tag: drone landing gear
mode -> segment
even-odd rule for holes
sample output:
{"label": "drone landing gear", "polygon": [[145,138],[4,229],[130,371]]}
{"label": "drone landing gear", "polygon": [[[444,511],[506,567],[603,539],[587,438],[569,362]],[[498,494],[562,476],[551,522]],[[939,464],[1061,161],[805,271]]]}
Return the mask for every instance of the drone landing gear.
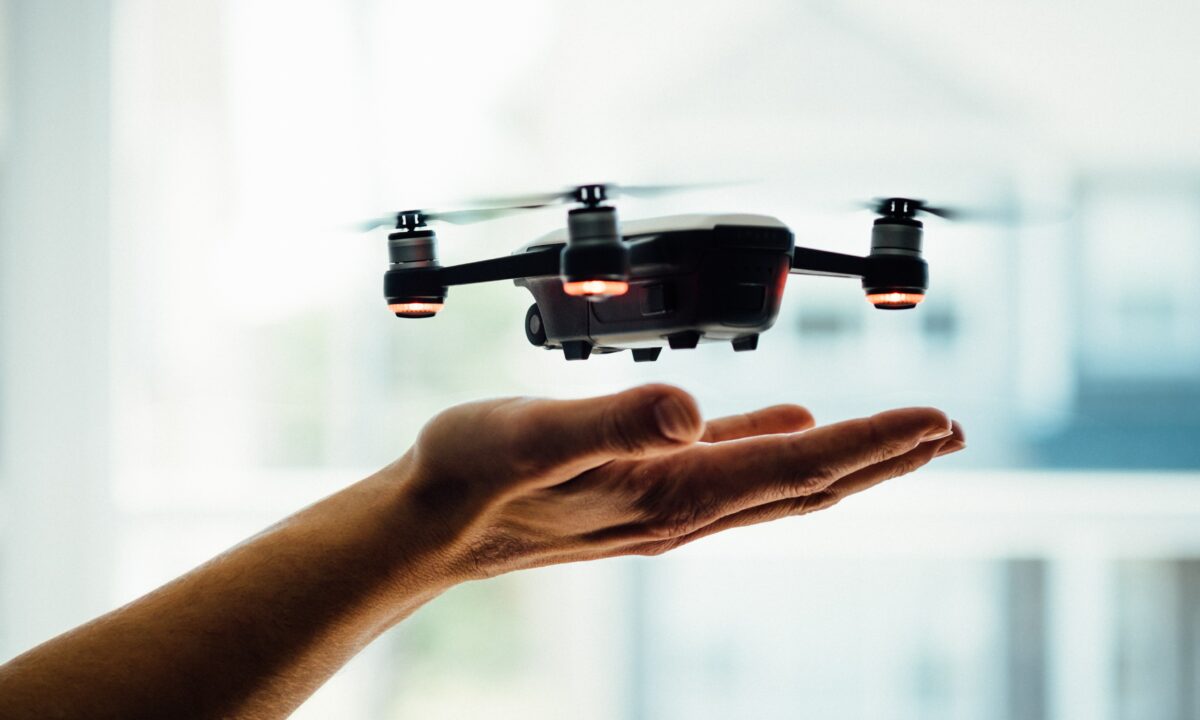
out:
{"label": "drone landing gear", "polygon": [[593,347],[591,343],[586,341],[563,341],[562,346],[564,354],[565,360],[586,360],[591,354]]}
{"label": "drone landing gear", "polygon": [[751,351],[757,348],[759,336],[758,333],[735,338],[731,343],[734,350],[738,352]]}
{"label": "drone landing gear", "polygon": [[695,349],[699,343],[701,337],[701,333],[694,331],[683,331],[667,336],[669,347],[674,350],[679,349]]}
{"label": "drone landing gear", "polygon": [[662,350],[662,347],[648,347],[646,348],[636,348],[632,349],[633,358],[635,362],[652,362],[657,360]]}

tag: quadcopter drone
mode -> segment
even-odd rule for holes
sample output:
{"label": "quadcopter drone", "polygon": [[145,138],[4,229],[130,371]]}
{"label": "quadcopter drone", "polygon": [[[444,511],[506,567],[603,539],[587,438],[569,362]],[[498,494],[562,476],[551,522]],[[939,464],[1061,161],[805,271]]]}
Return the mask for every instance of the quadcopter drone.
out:
{"label": "quadcopter drone", "polygon": [[[835,276],[860,279],[868,301],[877,308],[891,310],[913,309],[923,300],[928,284],[927,264],[922,258],[923,214],[952,218],[955,211],[904,198],[878,198],[868,206],[876,212],[869,255],[860,256],[795,246],[793,232],[777,218],[760,215],[683,215],[620,223],[611,200],[620,195],[648,197],[679,188],[591,184],[556,193],[486,201],[488,207],[444,212],[408,210],[364,224],[364,230],[395,223],[388,237],[390,264],[383,281],[388,308],[399,318],[430,318],[443,308],[449,287],[508,279],[530,291],[534,300],[525,317],[525,334],[532,345],[562,351],[567,360],[586,360],[590,355],[630,349],[635,362],[656,361],[665,345],[673,349],[695,348],[700,342],[729,342],[735,351],[756,350],[759,336],[775,323],[788,274]],[[439,265],[433,222],[466,223],[542,207],[570,204],[566,227],[525,245],[507,256],[452,266]]]}

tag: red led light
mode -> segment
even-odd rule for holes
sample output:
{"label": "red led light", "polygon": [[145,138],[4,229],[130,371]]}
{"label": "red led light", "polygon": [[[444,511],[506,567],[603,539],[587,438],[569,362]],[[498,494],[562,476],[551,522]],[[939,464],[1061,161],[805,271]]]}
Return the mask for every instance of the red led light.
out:
{"label": "red led light", "polygon": [[406,302],[400,303],[389,304],[388,308],[398,316],[405,317],[426,317],[435,314],[443,308],[443,303],[423,302]]}
{"label": "red led light", "polygon": [[886,292],[882,293],[873,293],[867,295],[867,300],[876,307],[885,308],[902,309],[914,307],[923,301],[924,295],[920,293],[902,292]]}
{"label": "red led light", "polygon": [[628,282],[607,280],[587,280],[583,281],[563,282],[564,293],[574,296],[595,297],[609,297],[623,295],[628,291],[629,286]]}

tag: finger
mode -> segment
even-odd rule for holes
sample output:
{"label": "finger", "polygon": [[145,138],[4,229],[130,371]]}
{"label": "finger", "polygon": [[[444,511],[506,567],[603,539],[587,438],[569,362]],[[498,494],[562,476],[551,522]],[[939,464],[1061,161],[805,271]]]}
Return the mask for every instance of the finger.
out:
{"label": "finger", "polygon": [[889,480],[909,474],[922,467],[936,457],[954,452],[965,447],[965,442],[960,425],[956,421],[952,423],[952,434],[941,440],[923,443],[913,450],[898,457],[863,469],[849,475],[834,483],[824,491],[835,496],[835,502]]}
{"label": "finger", "polygon": [[710,443],[716,443],[756,436],[771,434],[791,433],[809,429],[814,425],[813,417],[808,410],[798,405],[790,404],[781,404],[742,414],[730,416],[708,421],[700,441]]}
{"label": "finger", "polygon": [[[734,528],[769,522],[787,517],[801,515],[827,509],[846,497],[863,491],[888,480],[912,473],[937,458],[964,449],[965,442],[960,425],[954,422],[954,433],[949,437],[922,443],[912,450],[900,456],[857,471],[818,493],[770,502],[735,512],[678,538],[665,541],[669,548],[679,546],[700,538]],[[636,551],[641,552],[648,550],[661,553],[665,548],[657,547],[655,542],[641,544]]]}
{"label": "finger", "polygon": [[617,458],[635,458],[679,449],[695,443],[703,431],[703,422],[695,400],[681,389],[666,385],[645,385],[612,395],[579,400],[537,400],[517,409],[510,431],[518,434],[517,443],[529,464],[545,467],[567,468],[577,472]]}
{"label": "finger", "polygon": [[953,437],[949,439],[943,446],[938,456],[945,455],[960,451],[966,447],[965,431],[957,421],[952,421],[952,427]]}
{"label": "finger", "polygon": [[847,421],[812,429],[801,434],[753,438],[700,448],[691,453],[689,473],[683,492],[692,491],[714,495],[735,510],[821,491],[846,476],[870,466],[904,455],[922,443],[948,437],[953,430],[950,421],[941,411],[930,408],[908,408],[884,412],[871,417]]}
{"label": "finger", "polygon": [[941,440],[953,433],[950,421],[942,412],[929,408],[908,408],[809,430],[801,434],[766,436],[696,447],[672,457],[656,460],[640,474],[648,479],[633,505],[629,522],[592,534],[589,539],[604,543],[676,538],[687,534],[731,514],[773,502],[789,500],[821,492],[843,478],[865,468],[904,455],[925,442]]}

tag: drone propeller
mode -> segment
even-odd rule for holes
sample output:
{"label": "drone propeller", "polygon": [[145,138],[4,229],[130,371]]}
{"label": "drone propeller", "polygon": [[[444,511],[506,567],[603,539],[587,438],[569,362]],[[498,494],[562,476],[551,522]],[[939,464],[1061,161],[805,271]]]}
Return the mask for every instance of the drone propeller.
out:
{"label": "drone propeller", "polygon": [[1069,218],[1070,212],[1064,209],[1055,211],[1035,207],[1032,212],[1016,208],[994,207],[932,206],[924,200],[895,197],[878,197],[871,200],[858,203],[856,207],[869,210],[883,217],[906,219],[913,219],[919,215],[932,215],[949,221],[1006,225],[1024,225],[1061,222]]}
{"label": "drone propeller", "polygon": [[532,209],[575,202],[587,205],[594,205],[604,201],[620,197],[653,198],[676,193],[723,186],[729,184],[722,182],[702,183],[650,185],[625,185],[610,183],[598,183],[573,186],[559,191],[524,195],[477,198],[473,204],[496,208],[510,208],[515,210]]}
{"label": "drone propeller", "polygon": [[414,210],[399,211],[390,215],[378,217],[364,222],[358,225],[360,232],[368,232],[380,227],[393,227],[397,229],[413,229],[424,226],[430,222],[442,222],[459,225],[474,223],[506,216],[528,209],[533,209],[530,205],[516,207],[486,207],[444,211]]}
{"label": "drone propeller", "polygon": [[900,218],[914,218],[919,214],[927,214],[951,220],[971,219],[973,212],[960,208],[931,206],[925,200],[894,197],[888,198],[879,197],[863,202],[859,206],[882,216]]}
{"label": "drone propeller", "polygon": [[557,192],[509,196],[476,198],[466,202],[467,208],[447,211],[407,210],[369,220],[358,225],[361,232],[368,232],[380,227],[392,227],[402,230],[422,227],[431,222],[443,222],[453,224],[469,224],[504,217],[524,211],[571,203],[579,203],[587,207],[595,207],[607,200],[623,196],[639,198],[653,198],[675,193],[726,185],[729,183],[703,183],[660,185],[623,185],[599,183],[574,186]]}

